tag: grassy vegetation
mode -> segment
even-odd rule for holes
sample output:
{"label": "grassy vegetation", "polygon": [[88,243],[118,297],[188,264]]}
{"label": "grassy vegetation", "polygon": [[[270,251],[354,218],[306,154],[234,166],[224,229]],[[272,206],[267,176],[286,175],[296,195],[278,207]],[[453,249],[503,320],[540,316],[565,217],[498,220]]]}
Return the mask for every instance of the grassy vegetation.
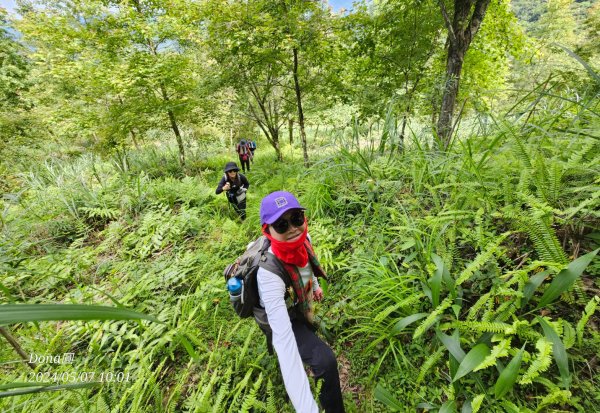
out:
{"label": "grassy vegetation", "polygon": [[400,151],[398,131],[382,128],[379,134],[357,126],[331,131],[311,143],[312,168],[303,168],[300,147],[284,147],[285,163],[274,163],[275,152],[260,144],[249,178],[248,219],[240,224],[223,196],[214,196],[214,189],[231,154],[217,148],[189,152],[187,169],[180,168],[174,148],[144,148],[101,159],[86,155],[49,159],[12,178],[12,192],[2,199],[0,286],[6,302],[99,304],[123,307],[148,314],[162,321],[78,321],[11,324],[8,328],[28,354],[74,354],[73,364],[42,364],[33,372],[8,345],[0,346],[2,382],[29,382],[58,373],[58,384],[72,384],[69,372],[122,373],[120,378],[88,388],[0,398],[1,411],[144,412],[292,412],[276,363],[254,323],[237,319],[230,307],[220,272],[259,234],[258,206],[261,197],[274,190],[292,190],[308,208],[310,234],[328,276],[326,301],[318,306],[322,332],[338,354],[348,412],[437,410],[442,411],[594,411],[600,409],[598,305],[600,262],[593,259],[599,240],[600,164],[598,137],[586,136],[600,126],[593,104],[564,108],[565,101],[545,96],[542,109],[523,111],[524,115],[490,120],[492,126],[456,139],[448,151],[441,153],[423,133],[407,135]]}

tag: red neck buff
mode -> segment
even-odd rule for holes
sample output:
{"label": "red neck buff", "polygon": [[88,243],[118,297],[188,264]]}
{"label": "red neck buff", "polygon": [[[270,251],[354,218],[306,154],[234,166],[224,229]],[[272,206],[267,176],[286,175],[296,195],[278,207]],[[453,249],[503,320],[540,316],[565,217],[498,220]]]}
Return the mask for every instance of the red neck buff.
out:
{"label": "red neck buff", "polygon": [[267,224],[263,224],[263,233],[271,242],[271,248],[275,256],[284,262],[295,265],[299,267],[303,267],[307,265],[308,261],[308,254],[304,243],[307,238],[308,228],[305,220],[305,230],[297,240],[292,242],[286,242],[275,240],[266,230],[268,226]]}

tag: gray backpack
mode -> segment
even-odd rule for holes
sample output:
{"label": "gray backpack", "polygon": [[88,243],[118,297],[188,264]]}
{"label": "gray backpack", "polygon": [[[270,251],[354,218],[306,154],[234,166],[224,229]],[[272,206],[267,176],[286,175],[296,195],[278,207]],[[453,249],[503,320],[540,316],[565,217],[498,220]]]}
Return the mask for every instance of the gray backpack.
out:
{"label": "gray backpack", "polygon": [[253,317],[255,308],[260,308],[260,302],[258,293],[257,278],[258,269],[261,267],[279,276],[284,282],[286,286],[286,291],[291,284],[291,280],[281,262],[271,253],[267,251],[271,243],[265,236],[261,236],[251,244],[247,249],[234,263],[227,266],[223,273],[226,282],[233,277],[238,278],[242,284],[242,290],[240,300],[232,301],[232,305],[235,311],[240,317],[244,318]]}

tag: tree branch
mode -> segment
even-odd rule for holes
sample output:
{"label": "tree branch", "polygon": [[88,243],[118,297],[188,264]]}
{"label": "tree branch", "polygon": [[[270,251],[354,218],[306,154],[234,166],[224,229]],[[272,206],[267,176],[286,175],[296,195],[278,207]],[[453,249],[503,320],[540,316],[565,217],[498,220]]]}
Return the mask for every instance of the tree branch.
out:
{"label": "tree branch", "polygon": [[477,0],[474,11],[469,23],[468,30],[465,32],[470,36],[469,41],[469,44],[478,31],[485,16],[486,12],[491,0]]}
{"label": "tree branch", "polygon": [[448,31],[448,37],[451,43],[454,45],[457,43],[457,39],[452,26],[452,21],[451,21],[444,4],[443,0],[438,0],[438,3],[440,6],[443,19]]}
{"label": "tree branch", "polygon": [[35,370],[37,366],[35,363],[29,361],[29,357],[17,341],[7,329],[6,327],[0,327],[0,333],[9,343],[26,363],[29,367]]}

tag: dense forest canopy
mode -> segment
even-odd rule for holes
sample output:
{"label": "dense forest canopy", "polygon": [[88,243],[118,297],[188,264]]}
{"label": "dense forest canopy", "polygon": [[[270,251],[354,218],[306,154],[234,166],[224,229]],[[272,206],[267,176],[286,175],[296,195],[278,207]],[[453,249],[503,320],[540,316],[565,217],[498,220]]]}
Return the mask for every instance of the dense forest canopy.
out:
{"label": "dense forest canopy", "polygon": [[[232,311],[221,273],[260,233],[260,199],[274,190],[293,191],[307,208],[311,238],[328,278],[322,282],[326,300],[316,306],[319,332],[337,354],[347,412],[417,411],[462,412],[600,411],[600,297],[600,150],[600,0],[361,0],[345,8],[322,1],[284,0],[17,0],[14,12],[0,8],[0,344],[0,411],[183,412],[292,412],[276,362],[253,321],[238,319]],[[248,218],[243,222],[215,190],[227,162],[238,160],[234,145],[243,138],[259,143],[248,178]],[[315,395],[321,382],[311,379]]]}

